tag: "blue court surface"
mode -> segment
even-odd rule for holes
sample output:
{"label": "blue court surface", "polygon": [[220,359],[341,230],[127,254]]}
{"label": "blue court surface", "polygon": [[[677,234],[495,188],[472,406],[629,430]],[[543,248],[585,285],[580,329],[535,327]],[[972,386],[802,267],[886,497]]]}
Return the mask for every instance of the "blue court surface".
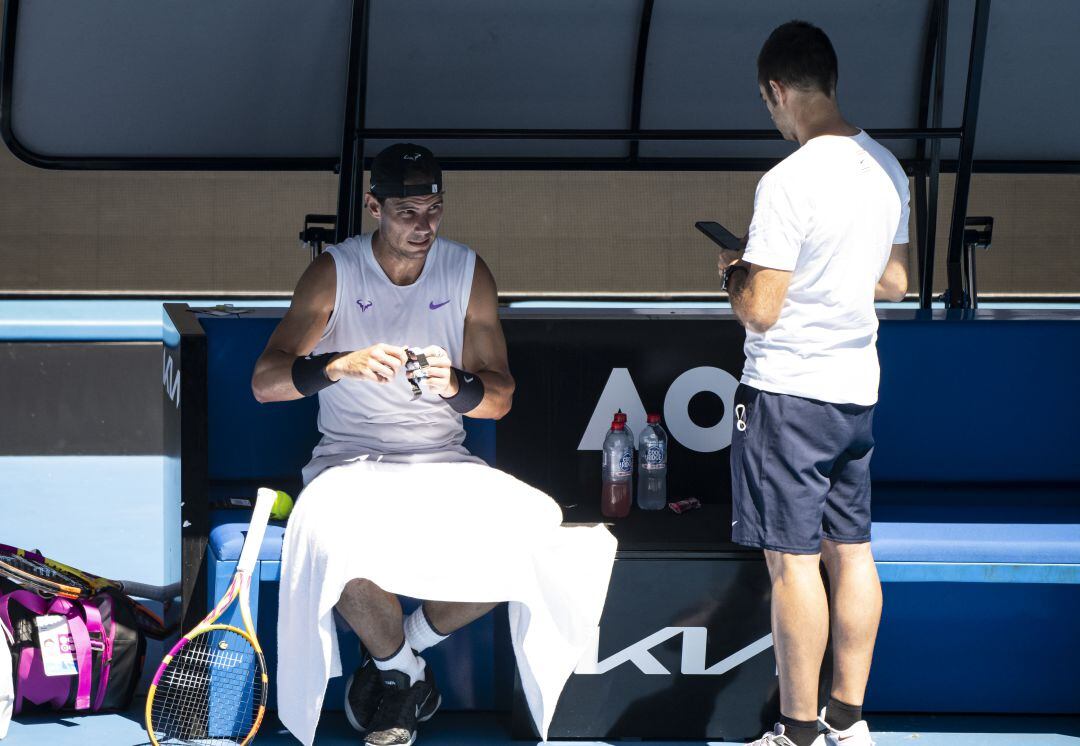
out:
{"label": "blue court surface", "polygon": [[[917,745],[922,746],[1063,746],[1080,744],[1080,717],[1070,717],[884,715],[871,718],[877,746]],[[149,746],[149,741],[142,727],[141,712],[133,709],[130,713],[84,717],[26,719],[13,725],[3,746]],[[533,743],[509,739],[509,727],[498,715],[487,713],[443,713],[435,717],[420,733],[417,743],[426,746],[488,746]],[[343,746],[363,743],[360,738],[348,725],[342,713],[325,713],[315,742],[319,746]],[[282,746],[299,743],[272,717],[256,737],[256,743],[268,746]],[[652,746],[670,744],[720,746],[725,742],[647,741]],[[604,744],[609,742],[575,740],[548,742],[586,746]]]}

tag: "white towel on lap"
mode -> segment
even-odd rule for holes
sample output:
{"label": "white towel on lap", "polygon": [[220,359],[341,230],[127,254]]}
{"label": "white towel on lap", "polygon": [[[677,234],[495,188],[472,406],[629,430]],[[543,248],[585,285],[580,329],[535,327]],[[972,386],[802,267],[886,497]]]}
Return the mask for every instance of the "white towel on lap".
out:
{"label": "white towel on lap", "polygon": [[364,577],[387,591],[428,600],[472,602],[508,601],[511,635],[526,698],[538,729],[545,738],[558,697],[600,622],[617,542],[604,527],[561,527],[561,509],[547,495],[503,472],[478,463],[395,463],[356,461],[324,471],[305,488],[288,523],[283,547],[278,636],[278,701],[280,721],[304,744],[312,745],[329,677],[342,675],[336,631],[331,612],[348,580]]}

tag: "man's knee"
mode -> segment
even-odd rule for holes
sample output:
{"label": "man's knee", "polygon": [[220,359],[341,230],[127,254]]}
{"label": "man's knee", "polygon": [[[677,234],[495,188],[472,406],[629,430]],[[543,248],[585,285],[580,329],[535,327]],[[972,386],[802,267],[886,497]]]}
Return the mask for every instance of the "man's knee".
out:
{"label": "man's knee", "polygon": [[870,542],[850,543],[835,542],[828,540],[822,540],[822,557],[827,569],[858,565],[874,562]]}
{"label": "man's knee", "polygon": [[821,556],[816,554],[795,554],[780,552],[772,550],[765,550],[765,556],[771,579],[774,583],[789,582],[795,582],[806,579],[820,579],[820,568]]}
{"label": "man's knee", "polygon": [[340,601],[356,603],[373,596],[381,596],[386,594],[386,592],[370,580],[362,578],[356,578],[349,581],[345,586],[341,594]]}

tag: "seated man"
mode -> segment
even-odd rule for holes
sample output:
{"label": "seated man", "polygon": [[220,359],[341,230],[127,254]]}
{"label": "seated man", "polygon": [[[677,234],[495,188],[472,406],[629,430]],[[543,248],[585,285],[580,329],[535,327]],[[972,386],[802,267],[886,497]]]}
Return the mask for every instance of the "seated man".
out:
{"label": "seated man", "polygon": [[[335,608],[359,636],[368,657],[347,684],[346,716],[372,746],[413,743],[418,725],[433,715],[441,703],[432,672],[418,654],[503,601],[509,601],[511,634],[525,692],[538,730],[545,735],[559,694],[599,622],[615,552],[615,539],[603,528],[562,528],[560,509],[548,496],[489,466],[465,450],[462,416],[499,419],[509,411],[514,387],[499,319],[495,281],[486,264],[469,248],[437,236],[444,206],[441,169],[429,150],[413,145],[394,145],[375,157],[365,207],[377,222],[377,231],[332,246],[310,265],[298,283],[291,305],[256,364],[252,387],[259,402],[282,401],[318,394],[321,439],[304,471],[305,486],[288,525],[283,547],[279,627],[278,705],[282,722],[305,744],[312,744],[328,677],[342,674],[332,613]],[[397,593],[429,600],[404,619]]]}

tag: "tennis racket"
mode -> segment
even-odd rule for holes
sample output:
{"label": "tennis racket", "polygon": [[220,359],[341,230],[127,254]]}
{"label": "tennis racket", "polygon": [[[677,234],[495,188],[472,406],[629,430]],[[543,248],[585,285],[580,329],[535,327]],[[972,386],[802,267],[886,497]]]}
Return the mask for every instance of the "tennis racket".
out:
{"label": "tennis racket", "polygon": [[[192,630],[182,637],[164,658],[150,686],[145,713],[147,731],[153,746],[219,746],[246,745],[252,741],[264,717],[269,683],[264,657],[252,623],[249,601],[251,575],[258,557],[276,495],[273,490],[260,488],[253,516],[235,574],[228,590],[210,614]],[[245,629],[216,623],[237,599]]]}
{"label": "tennis racket", "polygon": [[[0,544],[0,575],[26,588],[42,595],[62,597],[72,599],[87,599],[109,588],[140,598],[162,601],[168,606],[171,600],[180,594],[180,584],[176,583],[161,587],[130,581],[111,580],[71,567],[45,556],[38,552]],[[174,630],[167,626],[163,618],[142,604],[133,603],[133,608],[137,616],[140,629],[154,639],[163,639]]]}
{"label": "tennis racket", "polygon": [[80,577],[51,566],[45,558],[40,555],[10,548],[14,551],[0,551],[0,574],[14,582],[36,592],[73,599],[82,598],[92,595],[92,587]]}

